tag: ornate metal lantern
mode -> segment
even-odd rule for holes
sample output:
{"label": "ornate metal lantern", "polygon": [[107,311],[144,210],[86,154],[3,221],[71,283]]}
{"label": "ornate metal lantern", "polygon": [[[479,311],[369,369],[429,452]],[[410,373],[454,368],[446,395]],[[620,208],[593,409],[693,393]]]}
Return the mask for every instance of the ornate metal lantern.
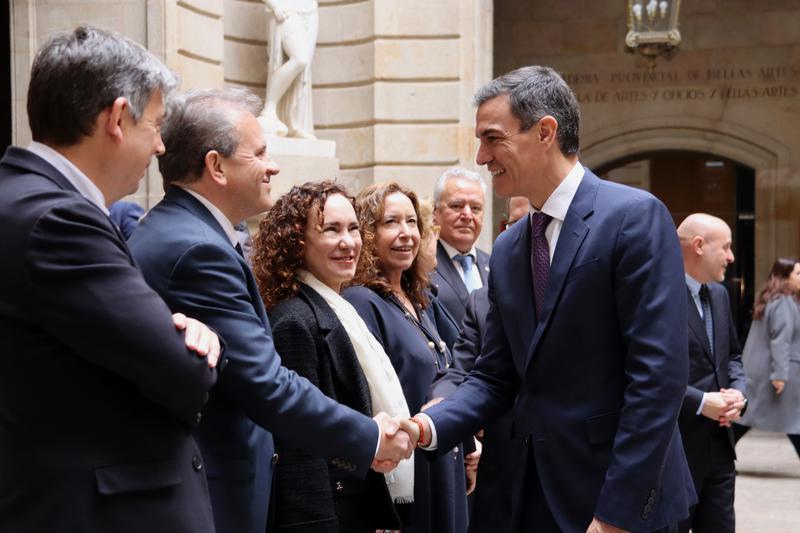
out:
{"label": "ornate metal lantern", "polygon": [[678,19],[680,7],[680,0],[628,0],[628,31],[625,41],[629,52],[637,52],[648,59],[650,70],[655,67],[656,58],[663,55],[668,61],[676,51],[682,37],[678,29]]}

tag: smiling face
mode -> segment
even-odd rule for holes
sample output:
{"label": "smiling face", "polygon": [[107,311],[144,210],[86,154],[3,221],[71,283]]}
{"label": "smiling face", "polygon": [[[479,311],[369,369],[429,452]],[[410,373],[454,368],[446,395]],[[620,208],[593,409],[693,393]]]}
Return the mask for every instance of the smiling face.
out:
{"label": "smiling face", "polygon": [[501,197],[520,196],[531,197],[532,181],[542,174],[545,160],[544,145],[536,141],[538,130],[538,123],[525,132],[521,130],[521,121],[512,114],[508,95],[500,95],[484,102],[477,108],[475,133],[480,142],[476,159],[477,165],[485,165],[492,175],[495,192]]}
{"label": "smiling face", "polygon": [[238,211],[235,217],[237,222],[242,219],[262,213],[272,206],[270,178],[279,172],[279,167],[268,155],[264,134],[257,120],[250,112],[236,111],[232,120],[239,138],[239,143],[235,152],[229,157],[222,157],[221,168],[227,180],[226,189],[232,204]]}
{"label": "smiling face", "polygon": [[395,275],[400,274],[411,267],[419,251],[420,235],[418,224],[418,216],[410,199],[404,193],[396,192],[386,196],[384,203],[384,214],[378,222],[376,230],[375,253],[386,276],[392,279]]}
{"label": "smiling face", "polygon": [[466,253],[471,249],[478,237],[482,228],[484,209],[484,194],[481,184],[473,180],[461,177],[450,177],[445,183],[439,202],[434,211],[434,223],[440,226],[440,237],[446,242],[461,252]]}
{"label": "smiling face", "polygon": [[305,247],[303,257],[303,266],[318,279],[338,293],[342,284],[349,281],[354,277],[362,243],[356,214],[352,204],[346,197],[340,194],[333,194],[328,198],[322,211],[322,221],[315,206],[310,210],[304,236]]}

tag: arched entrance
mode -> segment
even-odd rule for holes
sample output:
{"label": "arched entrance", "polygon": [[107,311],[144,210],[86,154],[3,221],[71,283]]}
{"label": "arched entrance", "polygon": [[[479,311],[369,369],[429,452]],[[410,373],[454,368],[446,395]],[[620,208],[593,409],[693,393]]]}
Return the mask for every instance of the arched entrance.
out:
{"label": "arched entrance", "polygon": [[755,277],[755,169],[735,161],[709,153],[685,150],[660,150],[643,152],[617,159],[596,168],[596,173],[603,178],[648,190],[664,202],[670,211],[677,226],[688,215],[695,212],[705,212],[725,220],[731,228],[733,236],[733,249],[736,259],[726,272],[726,282],[730,295],[734,317],[740,339],[744,340],[749,325],[753,301]]}

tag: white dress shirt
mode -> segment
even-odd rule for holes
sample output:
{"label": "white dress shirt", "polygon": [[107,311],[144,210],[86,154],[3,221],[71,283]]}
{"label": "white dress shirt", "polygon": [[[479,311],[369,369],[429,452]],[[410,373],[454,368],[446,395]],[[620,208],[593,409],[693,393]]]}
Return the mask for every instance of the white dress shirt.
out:
{"label": "white dress shirt", "polygon": [[[541,212],[553,217],[545,231],[545,236],[548,242],[551,264],[560,232],[567,212],[584,175],[585,171],[580,162],[576,163],[567,175],[551,194],[543,205]],[[431,433],[431,443],[423,449],[434,450],[439,446],[435,427],[431,419],[422,412],[419,416],[426,417]],[[531,208],[532,213],[538,212],[535,208]]]}
{"label": "white dress shirt", "polygon": [[63,175],[77,191],[89,201],[97,206],[108,216],[109,212],[105,204],[105,199],[103,194],[93,181],[69,160],[57,151],[42,143],[36,141],[32,141],[27,149],[31,152],[45,160]]}
{"label": "white dress shirt", "polygon": [[[699,294],[702,284],[689,275],[685,273],[685,280],[693,301],[702,320],[704,320],[704,316],[701,299]],[[697,415],[701,415],[706,399],[706,395],[709,393],[703,393],[703,396],[699,406],[696,412]]]}
{"label": "white dress shirt", "polygon": [[[470,280],[475,290],[483,287],[483,284],[477,261],[477,252],[474,245],[469,251],[462,255],[472,255],[473,267],[470,272]],[[463,269],[460,263],[452,258],[458,255],[462,256],[461,252],[440,238],[439,240],[447,254],[451,262],[463,279],[464,275]]]}

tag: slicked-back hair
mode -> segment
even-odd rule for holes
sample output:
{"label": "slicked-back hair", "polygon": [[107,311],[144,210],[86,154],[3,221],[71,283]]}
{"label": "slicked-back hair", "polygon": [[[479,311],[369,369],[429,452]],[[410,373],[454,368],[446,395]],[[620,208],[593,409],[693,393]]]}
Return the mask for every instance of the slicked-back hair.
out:
{"label": "slicked-back hair", "polygon": [[434,189],[433,201],[434,207],[438,206],[440,200],[448,179],[453,178],[461,178],[478,183],[480,185],[485,196],[487,192],[487,186],[485,181],[480,174],[462,167],[453,167],[446,170],[436,181]]}
{"label": "slicked-back hair", "polygon": [[210,150],[215,150],[225,157],[230,157],[235,153],[241,139],[236,127],[236,119],[243,111],[255,115],[261,111],[261,99],[244,89],[228,88],[226,89],[201,89],[189,91],[181,97],[173,99],[167,119],[162,127],[162,138],[166,152],[158,157],[159,168],[165,187],[174,182],[190,183],[200,179],[205,163],[205,156]]}
{"label": "slicked-back hair", "polygon": [[119,97],[127,98],[129,110],[135,122],[139,120],[152,95],[158,90],[166,100],[178,83],[173,73],[155,56],[140,45],[124,36],[89,26],[80,26],[73,31],[56,34],[37,52],[32,67],[27,99],[27,111],[33,140],[59,146],[71,146],[93,133],[96,117]]}
{"label": "slicked-back hair", "polygon": [[498,96],[508,95],[512,114],[521,121],[522,131],[527,131],[541,119],[549,114],[558,122],[557,139],[562,155],[576,155],[579,150],[580,111],[576,97],[564,80],[554,69],[544,66],[526,66],[507,73],[489,82],[479,89],[474,97],[474,103],[478,106]]}

